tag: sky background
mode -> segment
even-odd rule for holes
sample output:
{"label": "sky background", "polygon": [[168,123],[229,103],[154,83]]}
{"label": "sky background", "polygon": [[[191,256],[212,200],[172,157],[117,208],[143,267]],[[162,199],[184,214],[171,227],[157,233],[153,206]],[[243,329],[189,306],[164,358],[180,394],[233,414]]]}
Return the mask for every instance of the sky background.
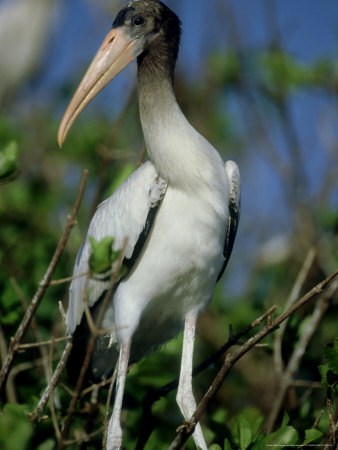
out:
{"label": "sky background", "polygon": [[[103,38],[110,28],[116,13],[124,2],[111,0],[56,0],[50,2],[53,6],[51,17],[51,34],[46,43],[46,52],[43,68],[36,85],[49,95],[54,87],[63,83],[65,79],[73,77],[74,73],[87,65]],[[336,0],[275,0],[283,47],[294,56],[307,63],[321,57],[335,57],[338,52],[338,5]],[[231,45],[227,39],[229,35],[219,10],[222,0],[167,0],[166,4],[178,14],[183,23],[183,32],[181,50],[177,68],[191,77],[199,77],[203,75],[204,61],[210,50]],[[258,49],[265,46],[268,39],[265,22],[265,3],[273,0],[231,0],[231,4],[235,12],[237,25],[240,31],[241,46],[246,49]]]}

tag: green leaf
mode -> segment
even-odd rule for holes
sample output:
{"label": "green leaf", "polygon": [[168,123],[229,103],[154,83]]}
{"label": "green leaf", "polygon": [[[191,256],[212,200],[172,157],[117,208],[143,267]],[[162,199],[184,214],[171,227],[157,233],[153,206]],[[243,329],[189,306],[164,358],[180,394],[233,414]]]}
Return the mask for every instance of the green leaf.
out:
{"label": "green leaf", "polygon": [[7,404],[0,415],[0,448],[3,450],[23,450],[30,448],[29,443],[33,430],[32,424],[30,423],[26,414],[27,409],[27,405]]}
{"label": "green leaf", "polygon": [[321,381],[322,386],[326,388],[329,388],[329,384],[327,380],[327,373],[329,370],[329,369],[328,365],[322,365],[318,366],[318,369],[322,378]]}
{"label": "green leaf", "polygon": [[56,442],[52,439],[48,439],[38,446],[36,450],[53,450],[55,447]]}
{"label": "green leaf", "polygon": [[91,270],[96,273],[103,273],[108,271],[111,267],[113,262],[117,259],[119,252],[114,251],[112,247],[113,245],[114,239],[110,237],[106,237],[99,241],[96,241],[94,237],[89,237],[92,249],[89,261]]}
{"label": "green leaf", "polygon": [[231,450],[231,446],[229,440],[227,439],[225,439],[224,444],[224,450]]}
{"label": "green leaf", "polygon": [[328,365],[320,365],[322,366],[318,366],[319,371],[322,377],[321,382],[321,383],[326,389],[331,388],[335,391],[338,384],[338,374],[334,373],[329,367]]}
{"label": "green leaf", "polygon": [[0,180],[4,179],[10,176],[17,170],[18,152],[18,145],[16,141],[10,141],[0,152]]}
{"label": "green leaf", "polygon": [[298,437],[298,432],[291,426],[285,426],[267,436],[265,443],[270,446],[271,445],[277,446],[281,448],[283,448],[289,445],[294,445],[297,443]]}
{"label": "green leaf", "polygon": [[338,338],[336,338],[333,343],[328,344],[325,348],[324,351],[325,359],[330,370],[336,374],[338,374]]}
{"label": "green leaf", "polygon": [[209,448],[208,446],[208,450],[222,450],[221,446],[218,445],[218,444],[215,444],[211,445]]}
{"label": "green leaf", "polygon": [[10,141],[0,152],[0,180],[9,176],[17,170],[18,150],[18,145],[16,141]]}
{"label": "green leaf", "polygon": [[241,450],[246,450],[249,446],[252,441],[252,434],[250,426],[247,420],[243,416],[239,416],[237,420],[238,433],[239,441],[239,445]]}
{"label": "green leaf", "polygon": [[266,440],[265,434],[262,434],[257,437],[256,438],[253,444],[250,448],[250,450],[262,450],[266,448],[265,442]]}
{"label": "green leaf", "polygon": [[301,447],[302,447],[317,440],[323,436],[323,433],[320,431],[316,429],[307,429],[309,430],[305,430],[305,437],[304,441],[301,445]]}
{"label": "green leaf", "polygon": [[289,421],[289,416],[286,410],[284,412],[281,428],[282,428],[288,425]]}

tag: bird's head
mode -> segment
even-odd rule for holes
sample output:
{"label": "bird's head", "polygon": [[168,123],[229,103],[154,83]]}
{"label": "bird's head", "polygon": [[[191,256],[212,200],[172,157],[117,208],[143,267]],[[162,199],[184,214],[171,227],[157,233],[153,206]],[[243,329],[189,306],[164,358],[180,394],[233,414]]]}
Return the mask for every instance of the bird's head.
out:
{"label": "bird's head", "polygon": [[139,66],[147,54],[157,55],[157,64],[169,66],[169,70],[173,70],[178,51],[180,36],[180,21],[174,13],[159,0],[132,0],[116,16],[111,30],[107,35],[102,43],[68,106],[60,124],[57,137],[59,146],[61,147],[71,127],[79,115],[93,98],[119,73],[129,64],[138,57]]}

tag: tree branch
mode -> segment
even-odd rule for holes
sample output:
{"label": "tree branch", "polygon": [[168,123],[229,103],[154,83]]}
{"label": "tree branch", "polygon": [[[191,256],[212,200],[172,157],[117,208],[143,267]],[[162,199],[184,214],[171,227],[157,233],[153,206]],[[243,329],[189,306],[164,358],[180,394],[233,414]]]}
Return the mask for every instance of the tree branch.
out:
{"label": "tree branch", "polygon": [[[143,405],[142,420],[140,428],[141,432],[137,443],[136,450],[140,450],[143,449],[150,436],[153,431],[154,427],[152,412],[152,405],[161,398],[166,396],[170,392],[178,387],[179,378],[176,379],[157,389],[150,390],[145,396],[143,400]],[[259,325],[277,309],[277,306],[273,306],[261,316],[256,319],[249,325],[238,333],[234,335],[230,324],[229,329],[229,338],[227,342],[219,348],[219,349],[193,369],[192,376],[194,377],[213,364],[232,346],[239,343],[240,339],[246,335],[251,330]]]}
{"label": "tree branch", "polygon": [[59,241],[55,252],[44,276],[40,282],[38,289],[33,298],[32,301],[27,309],[15,335],[11,340],[8,353],[0,373],[0,394],[5,387],[9,372],[12,366],[15,355],[22,339],[43,297],[62,254],[72,229],[76,223],[75,218],[77,214],[83,195],[87,178],[88,171],[84,169],[81,181],[80,186],[72,213],[67,219],[67,223],[64,232]]}
{"label": "tree branch", "polygon": [[336,278],[338,274],[338,270],[318,284],[300,299],[286,311],[269,323],[261,330],[232,353],[228,353],[220,370],[210,387],[198,405],[194,413],[190,419],[182,424],[176,437],[168,449],[173,450],[180,449],[194,430],[196,425],[199,421],[208,404],[215,396],[223,383],[226,376],[235,362],[239,359],[260,341],[274,330],[286,319],[299,309],[316,295],[320,294],[329,283]]}
{"label": "tree branch", "polygon": [[293,382],[293,378],[299,367],[300,362],[310,341],[325,313],[330,305],[333,296],[338,287],[338,283],[334,281],[323,295],[320,296],[313,311],[310,321],[300,338],[289,360],[287,367],[283,373],[279,384],[279,388],[266,423],[266,429],[268,433],[271,433],[278,416],[280,410],[286,393]]}

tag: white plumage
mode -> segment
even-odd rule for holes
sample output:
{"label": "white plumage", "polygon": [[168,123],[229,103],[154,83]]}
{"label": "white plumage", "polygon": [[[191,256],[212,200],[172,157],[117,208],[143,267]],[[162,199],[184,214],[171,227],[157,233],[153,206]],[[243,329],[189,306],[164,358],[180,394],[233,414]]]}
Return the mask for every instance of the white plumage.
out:
{"label": "white plumage", "polygon": [[[118,382],[114,408],[108,431],[108,448],[119,449],[122,441],[120,416],[125,379],[129,360],[139,359],[173,337],[184,327],[184,338],[180,379],[177,399],[186,420],[193,414],[196,404],[192,393],[191,376],[194,338],[197,315],[211,300],[216,282],[221,275],[230,256],[238,224],[240,196],[240,182],[237,165],[230,160],[224,164],[218,153],[188,122],[177,104],[172,87],[172,79],[179,38],[179,19],[158,0],[138,0],[129,3],[118,15],[109,34],[102,45],[69,106],[60,127],[58,142],[62,143],[73,122],[92,97],[132,59],[138,56],[139,99],[141,123],[150,160],[134,172],[113,195],[99,206],[91,222],[84,245],[80,250],[74,270],[74,276],[87,272],[90,252],[89,236],[99,240],[106,236],[113,237],[115,249],[121,248],[127,237],[125,257],[129,264],[129,271],[116,285],[102,324],[104,328],[112,330],[110,334],[100,339],[92,359],[91,370],[95,377],[107,378],[112,372],[119,354]],[[83,325],[85,276],[74,279],[71,285],[67,323],[68,333],[80,333]],[[88,301],[94,312],[109,282],[90,279],[88,286]],[[207,449],[199,423],[194,432],[195,443],[203,449]]]}

